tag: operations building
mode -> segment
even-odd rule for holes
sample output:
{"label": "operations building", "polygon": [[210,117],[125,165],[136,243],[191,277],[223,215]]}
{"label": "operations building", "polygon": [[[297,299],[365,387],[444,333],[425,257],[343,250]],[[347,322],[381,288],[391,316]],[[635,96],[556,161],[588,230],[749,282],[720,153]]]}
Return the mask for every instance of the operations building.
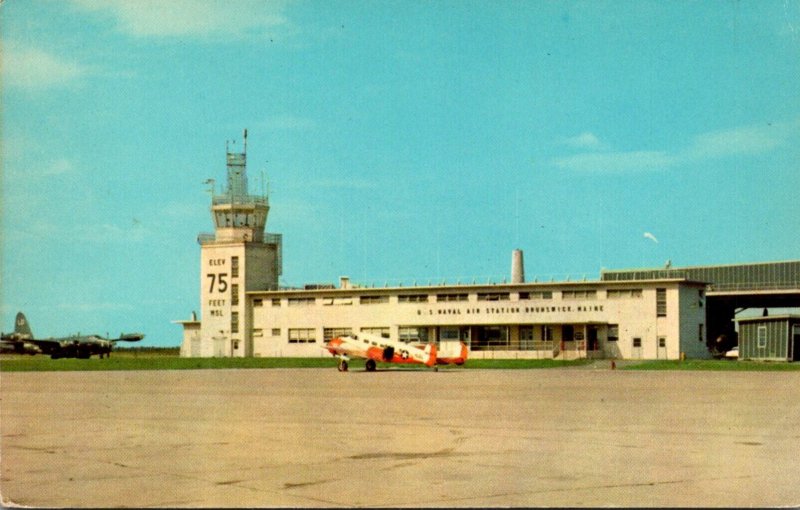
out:
{"label": "operations building", "polygon": [[246,182],[246,133],[243,153],[227,152],[227,188],[221,193],[212,192],[211,211],[215,232],[198,236],[201,255],[200,287],[201,317],[177,322],[183,325],[182,357],[305,357],[330,356],[321,348],[324,342],[340,335],[365,332],[413,343],[436,342],[441,353],[458,352],[460,340],[469,346],[471,358],[579,358],[656,359],[707,358],[707,282],[684,271],[646,274],[606,273],[597,281],[525,282],[522,251],[513,251],[510,282],[370,287],[356,284],[342,276],[338,285],[318,284],[295,288],[281,288],[277,282],[282,270],[281,235],[265,233],[269,204],[267,195],[251,195]]}

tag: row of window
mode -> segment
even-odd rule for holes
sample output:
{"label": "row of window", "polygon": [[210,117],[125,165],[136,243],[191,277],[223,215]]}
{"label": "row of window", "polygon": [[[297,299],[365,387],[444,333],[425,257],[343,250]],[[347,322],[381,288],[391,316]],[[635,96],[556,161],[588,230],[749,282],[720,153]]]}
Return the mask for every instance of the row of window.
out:
{"label": "row of window", "polygon": [[[288,328],[288,343],[317,343],[316,328]],[[414,341],[418,341],[427,342],[427,328],[400,328],[399,332],[401,341],[409,342]],[[337,337],[353,335],[353,328],[323,328],[323,341],[327,342]],[[389,338],[390,331],[388,327],[367,327],[361,328],[361,332],[386,338]],[[281,332],[280,328],[274,328],[270,331],[274,337],[280,336]],[[263,336],[261,330],[254,331],[254,336]],[[420,335],[420,330],[425,330],[425,335]]]}
{"label": "row of window", "polygon": [[[471,342],[473,350],[480,350],[484,347],[496,346],[508,347],[510,340],[510,326],[483,326],[477,328],[477,335]],[[534,349],[534,328],[541,328],[541,342],[552,342],[556,338],[554,325],[519,325],[520,350]],[[427,327],[400,327],[399,332],[399,341],[409,343],[428,343],[432,330]],[[317,343],[317,328],[288,328],[288,343]],[[470,334],[459,327],[442,327],[440,331],[440,340],[467,340]],[[586,341],[583,330],[576,330],[573,325],[561,325],[561,341]],[[323,328],[323,341],[327,342],[336,337],[353,335],[353,328]],[[389,327],[361,327],[361,332],[388,338],[390,334]],[[607,328],[607,342],[615,342],[619,341],[619,325],[610,323]],[[642,348],[642,337],[632,337],[632,348]],[[698,334],[698,341],[703,342],[704,325],[699,323]],[[658,337],[658,346],[662,348],[666,347],[666,337]],[[274,328],[270,331],[274,338],[281,335],[281,328]],[[590,340],[596,343],[596,328],[590,331]],[[259,337],[263,336],[261,330],[254,330],[253,336]],[[762,333],[766,338],[766,329],[763,334],[759,329],[759,345],[762,341]],[[595,343],[592,348],[597,348]]]}
{"label": "row of window", "polygon": [[[322,298],[322,305],[352,305],[356,298],[360,304],[384,304],[389,303],[389,295],[367,295],[355,298],[351,297],[328,297]],[[608,299],[635,298],[641,298],[643,294],[643,289],[611,289],[606,291]],[[561,292],[562,298],[568,300],[597,299],[597,290],[565,290]],[[468,293],[435,294],[435,302],[463,302],[468,301]],[[538,291],[534,292],[519,292],[519,300],[530,300],[553,299],[553,291]],[[510,292],[497,292],[493,293],[477,293],[477,301],[505,301],[510,299]],[[412,295],[398,295],[398,303],[426,303],[430,301],[430,296],[426,294],[416,294]],[[288,306],[316,305],[317,298],[313,297],[289,297],[287,301]],[[666,316],[666,289],[657,289],[657,306],[658,316]],[[272,306],[281,306],[281,298],[273,298],[271,302]],[[254,306],[263,306],[263,299],[255,299]]]}

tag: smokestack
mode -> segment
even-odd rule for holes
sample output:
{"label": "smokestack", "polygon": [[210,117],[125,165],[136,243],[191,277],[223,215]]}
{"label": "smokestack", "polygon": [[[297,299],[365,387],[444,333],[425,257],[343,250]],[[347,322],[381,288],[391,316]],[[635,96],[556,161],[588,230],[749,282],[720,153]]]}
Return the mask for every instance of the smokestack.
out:
{"label": "smokestack", "polygon": [[523,254],[522,250],[516,249],[512,253],[511,279],[511,283],[525,283],[524,267]]}

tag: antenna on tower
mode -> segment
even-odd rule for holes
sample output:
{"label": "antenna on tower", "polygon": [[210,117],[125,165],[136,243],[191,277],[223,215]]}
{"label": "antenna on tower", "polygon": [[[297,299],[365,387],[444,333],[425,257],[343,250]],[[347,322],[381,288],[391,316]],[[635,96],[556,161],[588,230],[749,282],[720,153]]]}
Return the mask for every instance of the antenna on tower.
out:
{"label": "antenna on tower", "polygon": [[246,127],[243,131],[243,140],[244,148],[243,152],[246,153],[247,143],[247,131]]}

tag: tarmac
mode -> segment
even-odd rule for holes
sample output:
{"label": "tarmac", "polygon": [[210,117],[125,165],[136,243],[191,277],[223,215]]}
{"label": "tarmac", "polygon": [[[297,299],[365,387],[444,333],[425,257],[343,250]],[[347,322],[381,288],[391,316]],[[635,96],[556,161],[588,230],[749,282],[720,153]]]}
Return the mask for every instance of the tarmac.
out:
{"label": "tarmac", "polygon": [[208,370],[3,373],[0,382],[0,488],[3,506],[66,507],[381,507],[638,506],[767,507],[800,505],[800,372],[621,371],[594,364],[592,369],[391,371],[338,373],[335,369]]}

